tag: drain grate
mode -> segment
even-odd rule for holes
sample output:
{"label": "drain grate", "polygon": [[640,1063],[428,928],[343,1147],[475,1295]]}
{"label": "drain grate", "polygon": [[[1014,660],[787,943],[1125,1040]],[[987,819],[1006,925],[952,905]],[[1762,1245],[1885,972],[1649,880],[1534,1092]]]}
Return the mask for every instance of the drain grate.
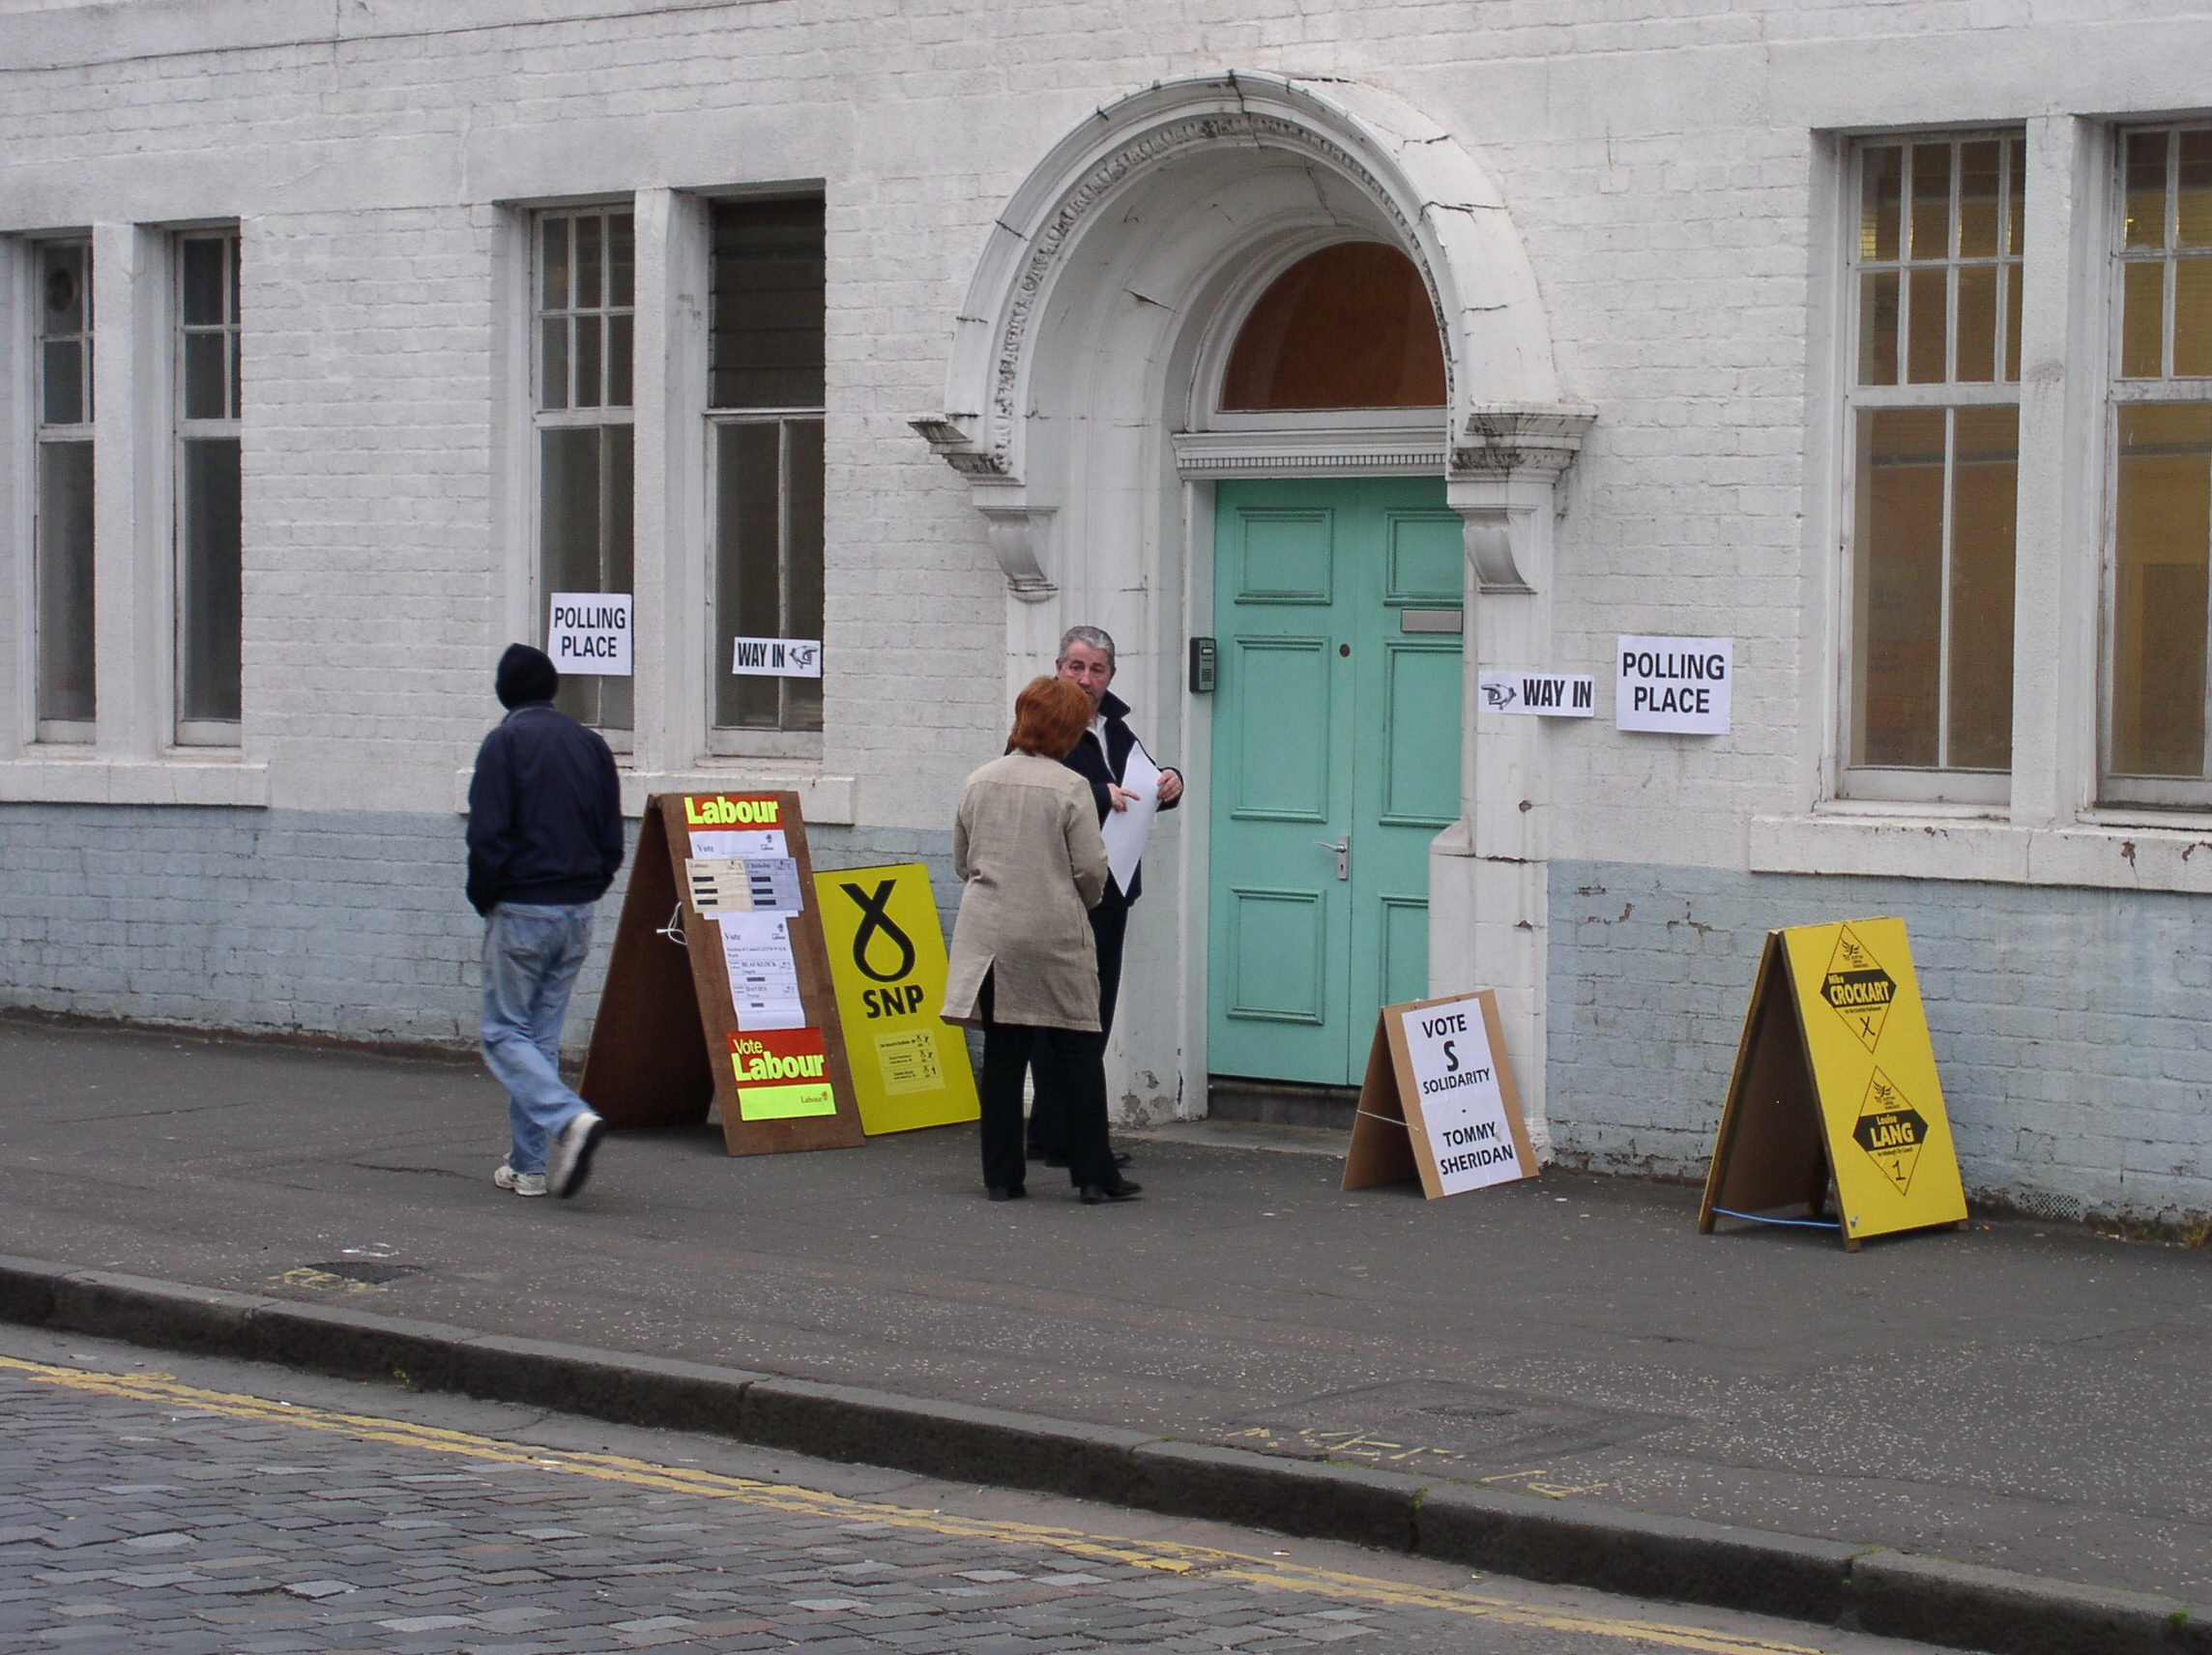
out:
{"label": "drain grate", "polygon": [[365,1285],[380,1286],[423,1272],[423,1267],[376,1260],[350,1259],[313,1263],[306,1267],[318,1272]]}

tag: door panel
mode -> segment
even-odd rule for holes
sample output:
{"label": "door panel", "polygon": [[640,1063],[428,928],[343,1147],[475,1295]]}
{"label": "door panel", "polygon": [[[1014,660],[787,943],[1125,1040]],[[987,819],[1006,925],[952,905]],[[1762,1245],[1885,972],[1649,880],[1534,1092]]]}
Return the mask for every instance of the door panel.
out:
{"label": "door panel", "polygon": [[1333,596],[1333,513],[1326,509],[1293,510],[1255,508],[1238,513],[1231,545],[1238,603],[1286,603],[1328,606]]}
{"label": "door panel", "polygon": [[1329,786],[1333,756],[1326,741],[1286,743],[1281,737],[1285,728],[1321,731],[1330,728],[1332,678],[1327,638],[1232,638],[1228,670],[1249,687],[1237,701],[1228,734],[1229,783],[1223,796],[1239,821],[1269,819],[1324,824],[1330,813]]}
{"label": "door panel", "polygon": [[[1380,821],[1386,825],[1428,828],[1430,837],[1458,818],[1460,807],[1460,755],[1461,653],[1456,640],[1446,644],[1391,640],[1382,646],[1383,662],[1381,797],[1378,801]],[[1426,837],[1421,844],[1423,874],[1420,886],[1425,889]]]}
{"label": "door panel", "polygon": [[1273,890],[1232,887],[1229,948],[1231,1012],[1238,1018],[1321,1025],[1325,1021],[1326,914],[1322,890]]}
{"label": "door panel", "polygon": [[1367,479],[1223,483],[1217,486],[1215,631],[1220,641],[1220,678],[1214,708],[1209,1066],[1214,1072],[1331,1085],[1351,1085],[1363,1069],[1376,1008],[1427,993],[1427,845],[1459,813],[1461,638],[1445,633],[1402,634],[1398,610],[1459,606],[1464,589],[1461,528],[1438,479]]}
{"label": "door panel", "polygon": [[1464,542],[1462,522],[1455,512],[1399,510],[1386,512],[1388,600],[1395,603],[1461,605],[1464,592]]}

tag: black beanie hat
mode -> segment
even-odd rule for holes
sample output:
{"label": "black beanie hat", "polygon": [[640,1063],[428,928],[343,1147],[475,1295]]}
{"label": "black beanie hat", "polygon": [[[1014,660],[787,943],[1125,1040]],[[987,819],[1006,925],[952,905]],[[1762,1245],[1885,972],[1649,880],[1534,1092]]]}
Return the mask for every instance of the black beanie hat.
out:
{"label": "black beanie hat", "polygon": [[558,687],[560,675],[548,656],[538,650],[522,643],[509,645],[498,665],[495,682],[497,695],[502,705],[511,710],[524,705],[551,701]]}

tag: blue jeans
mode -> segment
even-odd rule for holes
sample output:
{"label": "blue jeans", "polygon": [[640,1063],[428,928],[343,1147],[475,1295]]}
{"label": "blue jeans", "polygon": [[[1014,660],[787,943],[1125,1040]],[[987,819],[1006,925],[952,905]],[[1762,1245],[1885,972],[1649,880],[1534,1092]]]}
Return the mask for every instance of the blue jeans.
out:
{"label": "blue jeans", "polygon": [[571,990],[591,946],[593,907],[505,904],[497,905],[487,922],[483,954],[482,1044],[486,1064],[509,1091],[511,1145],[507,1163],[516,1173],[544,1171],[548,1138],[589,1106],[561,1080],[559,1065],[561,1032]]}

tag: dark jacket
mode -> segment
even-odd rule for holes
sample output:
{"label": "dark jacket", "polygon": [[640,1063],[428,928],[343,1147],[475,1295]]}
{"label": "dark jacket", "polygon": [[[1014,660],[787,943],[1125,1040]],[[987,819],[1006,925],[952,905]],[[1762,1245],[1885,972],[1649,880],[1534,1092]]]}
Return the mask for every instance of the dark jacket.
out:
{"label": "dark jacket", "polygon": [[[1109,690],[1100,700],[1099,711],[1104,719],[1105,750],[1102,754],[1097,737],[1088,729],[1062,763],[1090,780],[1101,825],[1111,810],[1108,784],[1119,784],[1125,772],[1128,756],[1138,740],[1125,720],[1130,708]],[[1121,892],[1118,882],[1110,877],[1104,900],[1133,904],[1142,893],[1142,865],[1133,874],[1129,890]],[[1161,810],[1172,810],[1179,803],[1179,799],[1160,805]]]}
{"label": "dark jacket", "polygon": [[623,860],[624,845],[618,780],[613,757],[602,738],[541,700],[519,705],[484,738],[478,756],[469,797],[467,896],[480,915],[488,915],[499,902],[572,906],[595,902],[606,891]]}

